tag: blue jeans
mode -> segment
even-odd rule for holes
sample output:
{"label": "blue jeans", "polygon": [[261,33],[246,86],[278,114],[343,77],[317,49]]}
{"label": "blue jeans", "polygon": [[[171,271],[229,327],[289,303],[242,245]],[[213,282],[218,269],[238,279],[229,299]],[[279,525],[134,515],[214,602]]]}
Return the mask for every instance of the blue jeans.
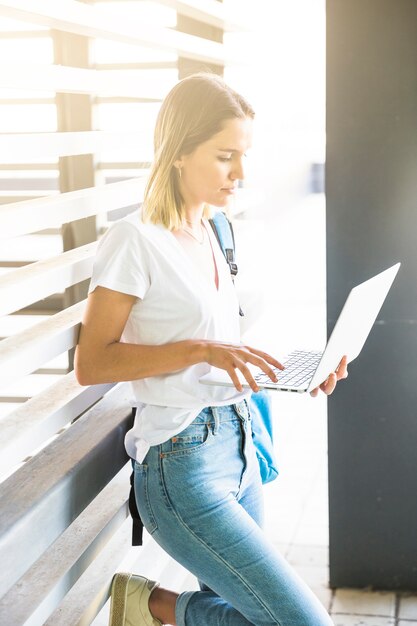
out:
{"label": "blue jeans", "polygon": [[201,591],[186,592],[179,595],[176,605],[176,618],[178,626],[329,626],[334,624],[319,601],[266,538],[261,528],[263,512],[262,487],[255,450],[252,442],[250,417],[246,401],[236,405],[205,408],[186,429],[163,444],[151,448],[142,464],[135,463],[135,490],[138,507],[144,526],[162,548],[199,579]]}

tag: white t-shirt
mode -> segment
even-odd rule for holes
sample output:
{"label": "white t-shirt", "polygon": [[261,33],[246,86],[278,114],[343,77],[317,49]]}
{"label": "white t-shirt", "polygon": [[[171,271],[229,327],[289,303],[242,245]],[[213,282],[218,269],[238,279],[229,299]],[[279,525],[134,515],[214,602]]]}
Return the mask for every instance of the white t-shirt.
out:
{"label": "white t-shirt", "polygon": [[[228,266],[210,226],[206,223],[218,270],[218,288],[192,263],[191,259],[172,233],[161,225],[143,224],[138,211],[111,226],[99,242],[89,292],[101,286],[137,297],[126,324],[121,338],[121,342],[151,345],[159,345],[187,339],[204,339],[240,343],[240,338],[238,301]],[[150,447],[165,441],[187,427],[204,407],[232,404],[240,401],[248,395],[247,391],[239,392],[234,388],[201,385],[199,378],[210,371],[209,363],[199,363],[179,371],[132,381],[133,405],[138,406],[134,426],[126,435],[125,443],[128,455],[141,463]]]}

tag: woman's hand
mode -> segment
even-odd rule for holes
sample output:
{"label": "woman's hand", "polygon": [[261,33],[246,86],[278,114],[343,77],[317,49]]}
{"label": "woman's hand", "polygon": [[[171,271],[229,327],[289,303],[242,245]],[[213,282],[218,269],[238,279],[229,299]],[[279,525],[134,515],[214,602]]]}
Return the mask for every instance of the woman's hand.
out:
{"label": "woman's hand", "polygon": [[206,343],[207,355],[205,360],[212,366],[225,370],[229,375],[238,392],[244,390],[238,376],[237,369],[241,372],[253,391],[258,391],[259,389],[249,368],[246,364],[249,363],[259,367],[272,381],[276,382],[277,378],[271,365],[281,370],[284,369],[283,365],[269,354],[246,345],[240,344],[230,344],[211,341]]}
{"label": "woman's hand", "polygon": [[320,389],[327,395],[332,394],[339,380],[347,378],[348,374],[347,367],[347,356],[344,356],[341,360],[335,372],[331,373],[325,381],[321,385],[310,392],[311,397],[316,397],[318,394]]}

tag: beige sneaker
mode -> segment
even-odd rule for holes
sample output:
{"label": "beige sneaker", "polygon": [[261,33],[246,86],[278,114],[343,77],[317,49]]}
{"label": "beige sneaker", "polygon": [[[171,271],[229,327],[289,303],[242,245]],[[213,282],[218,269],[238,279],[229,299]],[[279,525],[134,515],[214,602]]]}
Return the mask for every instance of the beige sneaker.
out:
{"label": "beige sneaker", "polygon": [[150,595],[155,588],[160,584],[140,576],[127,573],[117,573],[112,580],[110,615],[109,626],[162,626],[160,621],[154,618],[150,612],[148,603]]}

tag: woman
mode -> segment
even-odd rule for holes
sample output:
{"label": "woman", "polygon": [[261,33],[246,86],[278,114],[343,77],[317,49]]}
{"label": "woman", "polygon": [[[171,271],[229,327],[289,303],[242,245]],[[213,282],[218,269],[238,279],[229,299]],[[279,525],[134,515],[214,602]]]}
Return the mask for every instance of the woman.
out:
{"label": "woman", "polygon": [[[126,449],[135,462],[135,491],[139,512],[147,530],[169,554],[199,578],[201,590],[177,595],[139,576],[116,574],[112,587],[111,626],[165,624],[194,626],[237,625],[329,625],[332,621],[314,596],[267,540],[262,531],[262,498],[260,474],[252,441],[248,404],[237,371],[241,372],[254,392],[258,389],[247,364],[256,365],[275,381],[274,369],[283,367],[273,356],[240,343],[238,302],[227,264],[207,221],[209,206],[224,208],[244,174],[243,161],[250,145],[254,112],[248,103],[214,74],[197,74],[177,83],[162,104],[155,128],[155,156],[141,212],[114,224],[101,240],[93,271],[88,302],[76,354],[76,376],[82,385],[131,380],[137,412],[134,426],[126,435]],[[235,388],[204,386],[197,381],[213,366],[227,370]],[[320,388],[327,394],[333,391],[337,380],[346,376],[346,364],[345,360]]]}

